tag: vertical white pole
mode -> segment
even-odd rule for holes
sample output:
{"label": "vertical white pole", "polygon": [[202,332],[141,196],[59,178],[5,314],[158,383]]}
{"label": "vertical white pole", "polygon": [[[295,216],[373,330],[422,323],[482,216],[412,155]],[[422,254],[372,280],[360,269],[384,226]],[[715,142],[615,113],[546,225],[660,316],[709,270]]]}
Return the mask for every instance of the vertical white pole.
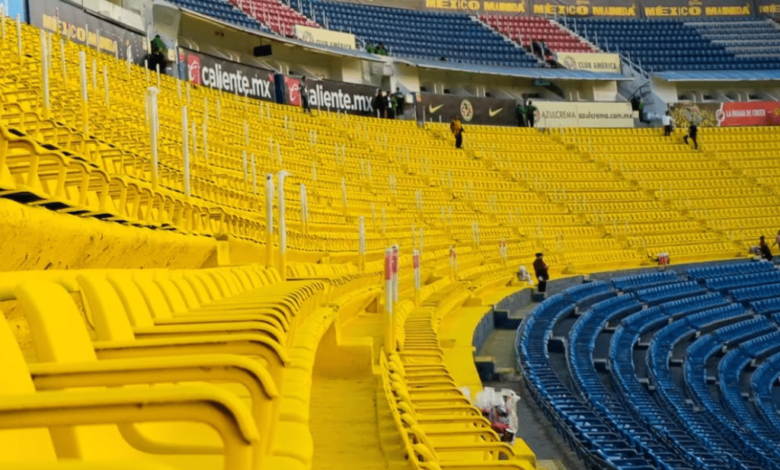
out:
{"label": "vertical white pole", "polygon": [[416,248],[413,252],[414,283],[415,291],[415,305],[419,307],[421,300],[421,287],[420,264],[420,254]]}
{"label": "vertical white pole", "polygon": [[316,161],[312,161],[312,178],[313,182],[317,182],[317,166]]}
{"label": "vertical white pole", "polygon": [[183,105],[182,110],[182,123],[183,151],[183,161],[184,191],[187,198],[191,196],[190,165],[189,142],[188,107]]}
{"label": "vertical white pole", "polygon": [[48,46],[45,33],[42,29],[40,32],[42,59],[42,70],[43,92],[44,118],[48,118],[50,111],[50,99],[49,76],[49,59]]}
{"label": "vertical white pole", "polygon": [[192,159],[195,160],[197,159],[197,147],[198,149],[197,140],[197,128],[196,123],[194,117],[191,121],[191,130],[192,152]]}
{"label": "vertical white pole", "polygon": [[375,204],[372,200],[371,204],[372,218],[373,224],[373,226],[376,230],[377,226],[377,220],[375,206]]}
{"label": "vertical white pole", "polygon": [[86,55],[84,51],[79,51],[80,65],[81,96],[82,100],[82,112],[84,123],[84,132],[89,133],[88,112],[88,99],[87,82],[86,59]]}
{"label": "vertical white pole", "polygon": [[110,108],[109,80],[108,77],[107,68],[105,64],[103,67],[103,77],[105,96],[105,102],[106,108]]}
{"label": "vertical white pole", "polygon": [[92,86],[93,92],[95,92],[97,88],[97,63],[96,59],[93,58],[92,63]]}
{"label": "vertical white pole", "polygon": [[204,115],[202,127],[203,127],[202,131],[203,147],[204,158],[207,166],[209,163],[208,132],[209,112],[209,105],[207,97],[204,97]]}
{"label": "vertical white pole", "polygon": [[247,186],[249,181],[248,168],[247,154],[246,150],[242,150],[242,160],[243,172],[245,188]]}
{"label": "vertical white pole", "polygon": [[385,309],[387,324],[385,328],[386,335],[384,344],[385,352],[390,353],[395,350],[394,339],[393,304],[393,293],[392,270],[393,263],[392,260],[392,249],[388,247],[385,251]]}
{"label": "vertical white pole", "polygon": [[385,234],[386,232],[386,211],[385,207],[382,207],[381,216],[382,214],[382,233]]}
{"label": "vertical white pole", "polygon": [[279,220],[279,271],[282,279],[286,279],[286,246],[287,242],[286,223],[286,215],[284,187],[285,178],[289,173],[283,169],[282,171],[278,172],[278,198]]}
{"label": "vertical white pole", "polygon": [[60,49],[61,53],[60,55],[62,67],[63,82],[64,82],[66,89],[67,87],[67,70],[65,50],[65,44],[64,39],[60,38]]}
{"label": "vertical white pole", "polygon": [[360,269],[363,270],[365,269],[366,243],[365,238],[365,232],[364,217],[360,215],[359,220],[359,259]]}
{"label": "vertical white pole", "polygon": [[342,202],[345,215],[346,215],[347,211],[347,194],[345,177],[343,176],[342,175],[341,182]]}
{"label": "vertical white pole", "polygon": [[273,207],[274,189],[273,174],[268,173],[266,176],[266,237],[265,241],[266,247],[266,266],[269,268],[273,267],[273,246],[274,242],[273,235]]}
{"label": "vertical white pole", "polygon": [[253,194],[257,196],[257,171],[256,164],[255,153],[251,153],[252,178],[252,186]]}
{"label": "vertical white pole", "polygon": [[131,65],[133,62],[132,46],[128,45],[126,49],[126,65],[127,73],[129,74],[131,69]]}
{"label": "vertical white pole", "polygon": [[399,291],[398,287],[399,275],[399,245],[393,245],[393,293],[393,299],[394,303],[397,303],[399,298]]}
{"label": "vertical white pole", "polygon": [[156,81],[158,89],[161,89],[160,80],[160,64],[158,63],[155,65],[156,69]]}
{"label": "vertical white pole", "polygon": [[2,9],[2,11],[0,11],[0,26],[2,30],[0,34],[0,38],[4,41],[5,39],[6,19],[5,19],[7,14],[8,8],[7,6],[8,0],[6,0],[6,4],[4,4],[0,5],[0,9]]}
{"label": "vertical white pole", "polygon": [[152,185],[155,190],[157,188],[158,180],[158,128],[157,124],[158,120],[158,115],[157,96],[158,90],[151,86],[148,90],[148,99],[150,114],[151,144],[152,166]]}
{"label": "vertical white pole", "polygon": [[304,233],[308,233],[308,224],[309,220],[308,213],[308,205],[306,185],[302,184],[300,186],[301,197],[300,195],[301,203],[301,216],[303,227]]}
{"label": "vertical white pole", "polygon": [[21,19],[20,14],[17,14],[16,18],[17,30],[17,38],[18,56],[21,63],[22,57],[22,32]]}
{"label": "vertical white pole", "polygon": [[419,230],[419,239],[418,237],[419,243],[419,254],[422,259],[423,253],[424,241],[424,237],[423,235],[424,231],[423,227],[420,227]]}

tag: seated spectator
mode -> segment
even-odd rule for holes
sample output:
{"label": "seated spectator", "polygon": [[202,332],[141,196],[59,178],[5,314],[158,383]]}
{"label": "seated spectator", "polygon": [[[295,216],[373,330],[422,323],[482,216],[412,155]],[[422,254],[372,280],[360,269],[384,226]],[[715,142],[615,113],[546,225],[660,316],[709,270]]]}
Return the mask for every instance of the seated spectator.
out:
{"label": "seated spectator", "polygon": [[542,39],[540,44],[540,48],[543,56],[545,59],[552,56],[552,53],[544,39]]}

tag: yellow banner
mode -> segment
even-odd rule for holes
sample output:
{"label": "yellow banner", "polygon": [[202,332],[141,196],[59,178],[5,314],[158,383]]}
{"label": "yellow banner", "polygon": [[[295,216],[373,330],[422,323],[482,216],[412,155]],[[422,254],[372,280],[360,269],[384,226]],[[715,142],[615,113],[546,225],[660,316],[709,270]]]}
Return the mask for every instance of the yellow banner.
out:
{"label": "yellow banner", "polygon": [[320,28],[316,28],[299,25],[295,25],[294,30],[295,37],[303,41],[315,44],[346,49],[356,49],[356,44],[355,35],[348,33],[338,32]]}
{"label": "yellow banner", "polygon": [[555,55],[558,62],[568,69],[579,70],[584,70],[596,72],[608,72],[621,73],[621,62],[619,54],[603,53],[584,53],[562,52],[557,52]]}
{"label": "yellow banner", "polygon": [[507,0],[503,1],[499,0],[423,0],[422,5],[424,9],[449,11],[454,12],[475,12],[498,13],[506,13],[523,14],[527,12],[526,0]]}
{"label": "yellow banner", "polygon": [[[540,15],[580,16],[609,17],[638,17],[638,11],[637,5],[633,3],[621,5],[619,4],[611,4],[592,5],[589,0],[579,0],[568,3],[564,3],[559,0],[534,0],[531,14]],[[603,3],[612,3],[612,0]]]}
{"label": "yellow banner", "polygon": [[533,106],[537,107],[535,126],[539,128],[568,127],[599,128],[629,128],[634,126],[633,114],[630,103],[600,102],[551,102],[533,101]]}
{"label": "yellow banner", "polygon": [[643,7],[644,16],[648,18],[657,17],[708,17],[731,16],[748,16],[752,14],[752,1],[747,1],[741,4],[737,2],[731,2],[727,0],[714,0],[706,1],[707,4],[701,0],[690,0],[685,4],[674,4],[678,2],[666,0],[645,0]]}

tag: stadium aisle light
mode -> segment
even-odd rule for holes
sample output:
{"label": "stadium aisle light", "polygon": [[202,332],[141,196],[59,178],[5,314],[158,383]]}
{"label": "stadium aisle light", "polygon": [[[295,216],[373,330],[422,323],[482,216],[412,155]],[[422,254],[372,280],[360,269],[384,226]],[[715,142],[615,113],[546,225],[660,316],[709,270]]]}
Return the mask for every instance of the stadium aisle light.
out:
{"label": "stadium aisle light", "polygon": [[265,239],[266,251],[266,267],[271,268],[274,266],[273,260],[274,256],[273,251],[274,247],[273,224],[273,210],[274,188],[273,174],[269,173],[266,176],[266,235]]}
{"label": "stadium aisle light", "polygon": [[48,53],[48,46],[45,33],[42,29],[40,32],[42,61],[42,75],[44,114],[45,119],[49,119],[50,109],[50,91],[49,76]]}

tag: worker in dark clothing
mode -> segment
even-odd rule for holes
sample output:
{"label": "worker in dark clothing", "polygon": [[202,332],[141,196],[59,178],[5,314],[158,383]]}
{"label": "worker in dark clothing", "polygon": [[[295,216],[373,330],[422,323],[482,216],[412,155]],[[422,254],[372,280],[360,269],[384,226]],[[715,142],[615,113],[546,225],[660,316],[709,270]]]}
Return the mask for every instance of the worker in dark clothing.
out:
{"label": "worker in dark clothing", "polygon": [[455,137],[455,146],[458,150],[462,148],[462,140],[463,142],[462,136],[464,129],[461,121],[459,116],[455,116],[452,121],[450,127],[451,131]]}
{"label": "worker in dark clothing", "polygon": [[376,53],[376,48],[370,41],[366,43],[366,51],[370,53]]}
{"label": "worker in dark clothing", "polygon": [[163,73],[167,64],[167,47],[158,33],[150,43],[150,47],[151,51],[150,58],[148,65],[151,70],[156,70],[158,65],[161,73]]}
{"label": "worker in dark clothing", "polygon": [[528,101],[528,103],[525,108],[525,112],[526,122],[528,127],[534,127],[535,115],[537,108],[533,106],[532,101]]}
{"label": "worker in dark clothing", "polygon": [[762,258],[767,260],[770,261],[773,259],[773,255],[771,253],[769,246],[766,242],[764,237],[763,234],[760,238],[759,250],[760,250]]}
{"label": "worker in dark clothing", "polygon": [[395,110],[396,114],[396,118],[401,117],[403,113],[404,100],[405,96],[403,92],[401,92],[400,87],[397,87],[396,91],[394,95],[396,102],[396,108]]}
{"label": "worker in dark clothing", "polygon": [[375,51],[376,54],[386,56],[388,55],[388,51],[384,44],[380,42]]}
{"label": "worker in dark clothing", "polygon": [[387,101],[383,94],[381,90],[377,90],[377,93],[374,99],[374,108],[377,113],[377,117],[381,118],[385,118],[387,114],[386,112],[387,106]]}
{"label": "worker in dark clothing", "polygon": [[395,119],[396,115],[396,109],[397,105],[395,95],[388,90],[386,95],[387,105],[387,115],[388,119]]}
{"label": "worker in dark clothing", "polygon": [[300,83],[300,89],[301,103],[303,111],[304,112],[312,113],[310,105],[309,96],[309,92],[308,87],[305,76],[303,76]]}
{"label": "worker in dark clothing", "polygon": [[526,124],[525,119],[525,107],[522,103],[518,103],[516,109],[516,117],[518,124],[519,127],[525,127]]}
{"label": "worker in dark clothing", "polygon": [[548,267],[544,262],[542,253],[536,253],[536,258],[533,265],[538,282],[538,291],[543,294],[546,290],[547,281],[549,280]]}
{"label": "worker in dark clothing", "polygon": [[686,145],[690,142],[688,140],[689,138],[693,141],[694,147],[697,151],[698,147],[697,138],[698,129],[697,126],[693,123],[691,123],[689,128],[688,131],[688,135],[684,137],[684,141]]}

